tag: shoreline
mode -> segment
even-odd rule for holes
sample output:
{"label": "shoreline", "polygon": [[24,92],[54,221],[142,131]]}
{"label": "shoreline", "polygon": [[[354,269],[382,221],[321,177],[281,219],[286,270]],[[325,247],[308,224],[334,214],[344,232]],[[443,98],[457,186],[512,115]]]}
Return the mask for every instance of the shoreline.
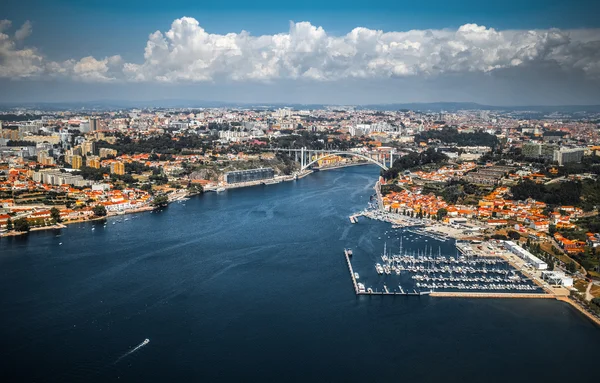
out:
{"label": "shoreline", "polygon": [[[37,231],[54,230],[67,228],[67,225],[101,220],[116,216],[139,213],[156,210],[158,207],[151,206],[147,206],[120,212],[109,212],[106,216],[83,219],[64,221],[51,226],[36,227],[32,228],[27,232],[15,232],[13,231],[0,233],[0,238],[7,237],[13,237],[25,235],[31,232]],[[283,176],[275,182],[264,182],[269,180],[252,181],[251,185],[247,183],[228,185],[225,190],[250,187],[263,185],[267,186],[301,179],[313,173],[313,170],[307,170],[300,174],[293,176]],[[169,200],[167,205],[184,200],[186,198],[203,194],[205,192],[217,192],[215,188],[201,193],[196,192],[172,193],[174,197],[169,196]]]}
{"label": "shoreline", "polygon": [[31,232],[50,230],[55,230],[66,229],[68,225],[79,223],[91,222],[104,220],[108,218],[124,215],[146,212],[155,210],[154,207],[149,206],[125,211],[121,213],[109,213],[105,216],[99,217],[95,217],[84,219],[71,220],[67,221],[63,221],[57,224],[49,226],[37,227],[33,227],[27,232],[7,232],[0,234],[0,238],[5,237],[14,237],[18,236],[25,235]]}
{"label": "shoreline", "polygon": [[[67,228],[68,224],[80,223],[100,220],[115,216],[139,213],[143,212],[152,211],[157,208],[152,206],[148,206],[121,212],[109,213],[103,217],[97,217],[86,219],[63,221],[57,224],[50,226],[36,227],[32,228],[27,232],[6,232],[0,233],[0,238],[5,237],[11,237],[24,235],[34,231],[54,230]],[[296,175],[282,176],[278,179],[251,181],[247,183],[234,184],[225,186],[225,190],[243,188],[263,185],[266,186],[302,179],[316,171],[311,169]],[[169,199],[168,204],[174,203],[190,197],[202,194],[205,192],[217,192],[216,189],[205,190],[201,193],[195,192],[187,192],[182,195],[177,195],[174,199]],[[370,163],[366,162],[364,163],[348,164],[331,167],[322,168],[316,170],[321,171],[332,170],[354,166],[369,165]]]}

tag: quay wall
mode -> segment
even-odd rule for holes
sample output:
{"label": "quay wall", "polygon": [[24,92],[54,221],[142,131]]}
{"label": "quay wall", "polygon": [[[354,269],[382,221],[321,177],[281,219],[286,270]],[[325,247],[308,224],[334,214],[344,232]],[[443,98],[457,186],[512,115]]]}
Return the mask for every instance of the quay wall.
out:
{"label": "quay wall", "polygon": [[550,294],[522,293],[498,293],[476,292],[443,292],[440,291],[436,292],[431,292],[431,297],[452,297],[475,298],[514,298],[519,299],[523,298],[534,299],[555,299],[557,296]]}

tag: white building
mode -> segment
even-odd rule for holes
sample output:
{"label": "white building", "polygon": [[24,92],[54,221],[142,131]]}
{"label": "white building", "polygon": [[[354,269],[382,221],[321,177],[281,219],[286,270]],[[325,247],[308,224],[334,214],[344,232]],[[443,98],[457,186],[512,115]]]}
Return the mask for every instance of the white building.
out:
{"label": "white building", "polygon": [[566,275],[562,272],[558,271],[542,271],[542,279],[546,281],[552,285],[561,285],[565,287],[573,287],[573,278]]}
{"label": "white building", "polygon": [[584,154],[585,150],[584,148],[573,148],[571,149],[566,149],[554,150],[553,157],[553,161],[558,162],[558,165],[561,166],[567,163],[580,163]]}
{"label": "white building", "polygon": [[538,270],[547,270],[547,264],[535,256],[512,241],[504,241],[506,248],[514,254],[528,263]]}

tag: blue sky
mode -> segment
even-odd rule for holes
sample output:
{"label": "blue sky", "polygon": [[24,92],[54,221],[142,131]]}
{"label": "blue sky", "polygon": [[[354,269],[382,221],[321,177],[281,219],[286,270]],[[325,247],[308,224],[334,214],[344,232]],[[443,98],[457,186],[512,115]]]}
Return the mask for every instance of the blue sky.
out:
{"label": "blue sky", "polygon": [[[546,0],[466,1],[365,1],[313,0],[291,3],[267,0],[214,2],[184,0],[158,1],[74,0],[28,1],[3,0],[0,6],[0,19],[11,19],[13,31],[29,19],[34,30],[22,45],[33,48],[48,61],[78,60],[89,55],[97,59],[117,55],[126,63],[144,63],[144,50],[150,34],[158,30],[164,33],[170,29],[173,21],[185,16],[193,18],[209,33],[223,35],[244,30],[255,36],[285,33],[290,29],[289,22],[309,21],[314,27],[321,26],[329,36],[344,36],[357,26],[387,32],[431,29],[438,30],[445,29],[456,30],[464,24],[474,23],[501,31],[557,28],[563,31],[600,28],[600,1],[577,0],[573,1]],[[261,97],[267,101],[271,94],[284,94],[296,86],[300,89],[309,89],[312,85],[299,81],[269,79],[270,83],[255,84],[262,93],[257,94],[247,82],[239,83],[211,78],[210,83],[204,82],[177,84],[127,83],[112,84],[116,94],[131,94],[131,99],[136,97],[136,89],[149,88],[176,95],[179,84],[186,98],[195,96],[194,89],[215,91],[221,88],[232,89],[226,93],[216,92],[217,98],[231,98],[232,92],[242,99],[235,87],[254,98]],[[102,96],[112,98],[111,84],[72,83],[72,79],[57,80],[54,76],[51,83],[39,76],[15,80],[6,75],[0,83],[14,90],[20,100],[32,100],[36,98],[79,99],[78,90],[87,95],[91,89],[102,89]],[[427,92],[426,96],[415,97],[405,93],[395,97],[392,88],[355,98],[359,102],[380,101],[380,94],[389,95],[390,101],[413,101],[410,97],[433,101],[436,94],[435,78],[429,77],[420,83],[415,77],[400,76],[389,81],[400,86],[409,86],[415,91]],[[511,82],[520,83],[519,77],[512,69],[503,68],[491,74],[495,78],[486,82],[502,89],[503,95],[482,97],[483,88],[466,95],[461,89],[461,100],[510,104]],[[571,87],[561,82],[549,87],[555,92],[565,91],[565,102],[580,102],[600,103],[600,95],[596,98],[591,90],[581,85],[591,81],[578,73],[565,73],[566,78],[574,77]],[[436,75],[440,85],[439,92],[447,99],[453,90],[447,85],[456,83],[456,72],[450,78],[445,74]],[[313,84],[315,88],[327,88],[331,103],[336,101],[336,89],[348,89],[340,83],[344,80]],[[530,97],[533,103],[560,102],[560,97],[539,95]],[[464,81],[479,81],[473,71],[468,69]],[[592,58],[597,52],[593,46],[587,46]],[[0,101],[6,101],[6,95],[1,95]]]}

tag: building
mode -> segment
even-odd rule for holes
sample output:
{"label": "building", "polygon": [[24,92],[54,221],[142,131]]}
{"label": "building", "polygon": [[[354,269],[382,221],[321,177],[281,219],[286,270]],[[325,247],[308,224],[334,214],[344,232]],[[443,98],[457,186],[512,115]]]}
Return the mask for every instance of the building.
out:
{"label": "building", "polygon": [[96,143],[93,141],[86,141],[81,144],[82,154],[85,156],[89,155],[93,155],[95,152]]}
{"label": "building", "polygon": [[573,148],[571,149],[564,149],[554,150],[553,161],[557,162],[559,166],[561,166],[567,163],[577,163],[581,162],[583,156],[586,149],[580,148]]}
{"label": "building", "polygon": [[542,271],[541,275],[543,280],[547,281],[551,285],[560,285],[566,287],[573,287],[573,278],[566,275],[562,272],[558,271]]}
{"label": "building", "polygon": [[531,265],[538,270],[547,270],[547,264],[523,248],[512,241],[504,241],[505,247],[512,253],[522,259],[526,262]]}
{"label": "building", "polygon": [[58,186],[67,184],[79,187],[91,186],[92,182],[88,180],[84,180],[82,176],[78,175],[73,175],[68,172],[64,173],[58,170],[41,170],[33,173],[32,178],[35,182]]}
{"label": "building", "polygon": [[522,149],[522,153],[524,157],[529,158],[539,158],[552,159],[554,152],[557,149],[557,145],[550,144],[544,143],[546,144],[532,142],[523,144]]}
{"label": "building", "polygon": [[350,135],[355,136],[360,136],[367,135],[372,132],[372,128],[370,124],[357,124],[355,125],[350,127],[349,130]]}
{"label": "building", "polygon": [[97,169],[99,169],[101,166],[100,160],[95,158],[93,158],[87,160],[87,166],[90,167]]}
{"label": "building", "polygon": [[110,172],[114,174],[120,175],[124,175],[125,173],[125,168],[123,163],[121,162],[114,162],[110,164]]}
{"label": "building", "polygon": [[89,130],[90,132],[94,132],[99,130],[99,120],[96,118],[90,118],[89,125]]}
{"label": "building", "polygon": [[225,181],[230,184],[262,180],[272,179],[274,176],[274,170],[271,168],[261,168],[257,169],[253,169],[240,171],[233,171],[225,173]]}
{"label": "building", "polygon": [[73,155],[71,161],[71,167],[74,169],[81,169],[82,165],[83,165],[83,159],[81,156],[77,155]]}
{"label": "building", "polygon": [[3,129],[0,133],[1,134],[0,138],[4,138],[10,140],[19,140],[19,131],[16,129]]}
{"label": "building", "polygon": [[46,150],[43,150],[38,152],[37,157],[37,162],[43,165],[53,165],[55,164],[54,159]]}
{"label": "building", "polygon": [[110,156],[116,157],[117,153],[118,152],[114,149],[106,148],[100,148],[99,151],[99,157],[102,158],[106,158]]}

